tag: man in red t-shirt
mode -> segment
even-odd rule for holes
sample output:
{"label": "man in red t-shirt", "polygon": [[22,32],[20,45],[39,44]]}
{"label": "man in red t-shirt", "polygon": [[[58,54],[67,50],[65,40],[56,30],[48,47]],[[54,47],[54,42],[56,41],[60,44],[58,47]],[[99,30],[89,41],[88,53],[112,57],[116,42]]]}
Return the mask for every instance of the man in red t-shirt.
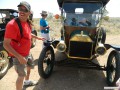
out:
{"label": "man in red t-shirt", "polygon": [[[31,12],[29,11],[31,11],[31,7],[30,7],[29,3],[28,3],[24,1],[22,2],[18,5],[19,16],[18,19],[19,19],[22,26],[22,37],[21,35],[19,27],[17,24],[15,19],[13,19],[9,22],[8,23],[6,27],[6,30],[4,38],[4,42],[3,44],[5,49],[13,56],[14,56],[13,61],[13,63],[15,67],[16,73],[17,71],[18,77],[16,83],[16,90],[22,90],[24,78],[28,81],[26,81],[26,85],[34,84],[32,83],[34,82],[29,81],[29,76],[31,67],[30,66],[28,63],[29,60],[27,59],[30,59],[29,56],[31,44],[31,38],[35,38],[39,40],[44,40],[44,38],[40,38],[36,36],[31,33],[31,24],[28,19],[29,16]],[[27,73],[25,69],[25,68],[27,67]]]}

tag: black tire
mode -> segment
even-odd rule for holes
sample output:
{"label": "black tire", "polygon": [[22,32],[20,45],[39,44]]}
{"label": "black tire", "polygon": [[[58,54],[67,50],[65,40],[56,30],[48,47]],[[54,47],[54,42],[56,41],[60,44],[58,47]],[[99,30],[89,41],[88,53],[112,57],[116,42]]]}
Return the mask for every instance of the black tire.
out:
{"label": "black tire", "polygon": [[6,74],[10,66],[10,63],[8,57],[8,53],[3,49],[4,50],[0,50],[0,59],[1,57],[0,62],[0,79],[2,79]]}
{"label": "black tire", "polygon": [[[31,48],[35,47],[36,43],[36,39],[34,38],[32,38],[31,41]],[[35,30],[31,32],[33,33],[31,34],[35,34],[33,35],[37,36],[37,31]]]}
{"label": "black tire", "polygon": [[101,41],[98,41],[104,44],[106,40],[106,30],[102,27],[101,26],[100,33],[100,39],[99,40]]}
{"label": "black tire", "polygon": [[112,50],[108,57],[107,66],[106,74],[107,76],[107,83],[109,86],[113,86],[117,83],[116,82],[120,76],[120,53],[117,51],[113,50],[113,52]]}
{"label": "black tire", "polygon": [[[55,58],[53,48],[50,46],[46,47],[45,46],[41,52],[38,62],[38,71],[40,76],[45,79],[49,77],[51,74],[53,70],[54,64],[54,60]],[[46,69],[44,66],[46,63]]]}
{"label": "black tire", "polygon": [[61,40],[65,39],[64,38],[64,34],[63,36],[64,32],[63,28],[62,27],[60,31],[61,33]]}

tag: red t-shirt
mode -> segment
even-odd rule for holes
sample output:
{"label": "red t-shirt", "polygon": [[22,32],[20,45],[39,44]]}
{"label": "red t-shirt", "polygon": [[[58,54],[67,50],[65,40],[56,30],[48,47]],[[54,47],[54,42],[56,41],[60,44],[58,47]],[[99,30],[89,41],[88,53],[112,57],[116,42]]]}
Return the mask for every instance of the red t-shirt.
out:
{"label": "red t-shirt", "polygon": [[31,45],[31,29],[28,23],[26,22],[21,22],[22,28],[23,32],[22,30],[23,35],[22,39],[21,37],[20,30],[17,23],[16,23],[15,19],[12,19],[11,22],[10,20],[6,26],[6,29],[4,38],[8,38],[12,39],[11,43],[10,43],[13,48],[20,54],[23,56],[27,56],[29,53]]}

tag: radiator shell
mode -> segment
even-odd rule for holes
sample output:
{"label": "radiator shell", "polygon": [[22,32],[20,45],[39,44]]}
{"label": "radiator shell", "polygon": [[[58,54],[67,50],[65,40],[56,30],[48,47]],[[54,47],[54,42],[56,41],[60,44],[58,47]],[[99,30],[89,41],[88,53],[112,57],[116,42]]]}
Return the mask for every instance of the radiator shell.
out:
{"label": "radiator shell", "polygon": [[73,58],[86,59],[91,59],[92,58],[93,46],[93,42],[89,36],[85,35],[75,35],[70,39],[69,44],[68,54],[69,58]]}

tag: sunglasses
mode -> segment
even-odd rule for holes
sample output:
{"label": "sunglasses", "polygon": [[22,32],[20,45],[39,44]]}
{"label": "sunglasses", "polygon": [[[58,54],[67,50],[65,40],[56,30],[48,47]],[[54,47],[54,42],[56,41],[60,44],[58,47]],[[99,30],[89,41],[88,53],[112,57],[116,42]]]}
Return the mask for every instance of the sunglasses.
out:
{"label": "sunglasses", "polygon": [[18,11],[28,13],[26,12],[30,12],[26,9],[23,9],[19,7],[18,10]]}

